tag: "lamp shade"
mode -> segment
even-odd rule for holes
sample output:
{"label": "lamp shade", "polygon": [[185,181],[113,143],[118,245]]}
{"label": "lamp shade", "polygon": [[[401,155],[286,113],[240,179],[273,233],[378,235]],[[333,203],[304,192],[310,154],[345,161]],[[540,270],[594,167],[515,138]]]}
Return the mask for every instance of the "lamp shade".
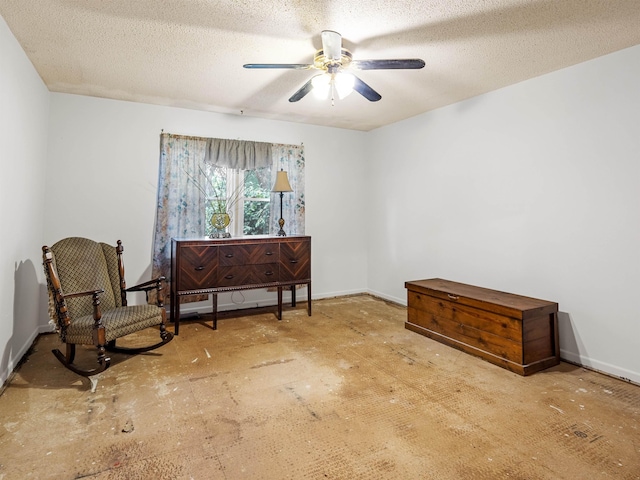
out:
{"label": "lamp shade", "polygon": [[277,172],[276,180],[272,190],[274,192],[291,192],[293,191],[289,183],[287,173],[287,172],[282,170]]}

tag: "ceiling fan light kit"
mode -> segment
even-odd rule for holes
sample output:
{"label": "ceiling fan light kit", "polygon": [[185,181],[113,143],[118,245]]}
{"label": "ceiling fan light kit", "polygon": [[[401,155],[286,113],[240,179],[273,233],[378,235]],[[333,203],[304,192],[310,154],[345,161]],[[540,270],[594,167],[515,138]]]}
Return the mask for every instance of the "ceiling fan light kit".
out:
{"label": "ceiling fan light kit", "polygon": [[313,88],[312,91],[315,98],[322,99],[326,98],[328,94],[331,87],[331,78],[323,74],[318,74],[311,79],[311,83]]}
{"label": "ceiling fan light kit", "polygon": [[338,72],[333,78],[336,90],[340,99],[342,99],[349,95],[353,90],[355,83],[355,78],[352,74],[343,72]]}
{"label": "ceiling fan light kit", "polygon": [[313,90],[314,97],[325,100],[330,93],[333,106],[336,93],[339,99],[343,99],[355,90],[368,100],[374,102],[381,99],[381,95],[359,78],[351,73],[344,71],[349,69],[370,70],[395,69],[422,69],[426,63],[420,59],[359,60],[353,60],[352,53],[342,47],[342,36],[338,33],[330,30],[326,30],[321,33],[322,41],[322,49],[316,52],[313,64],[245,64],[243,68],[254,69],[270,68],[308,70],[315,69],[324,72],[314,76],[289,98],[289,102],[297,102]]}
{"label": "ceiling fan light kit", "polygon": [[336,92],[339,99],[343,99],[353,92],[355,81],[355,77],[351,74],[343,72],[340,72],[333,74],[328,73],[315,75],[311,80],[313,96],[319,99],[326,99],[330,93],[332,101],[332,104],[335,97]]}

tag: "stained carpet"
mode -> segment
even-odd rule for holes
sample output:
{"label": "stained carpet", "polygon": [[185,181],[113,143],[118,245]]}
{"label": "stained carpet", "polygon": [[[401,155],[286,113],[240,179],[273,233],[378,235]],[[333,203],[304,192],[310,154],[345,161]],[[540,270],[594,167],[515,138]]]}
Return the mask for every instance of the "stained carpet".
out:
{"label": "stained carpet", "polygon": [[[387,479],[640,479],[640,387],[565,363],[525,378],[404,329],[406,309],[366,295],[314,301],[312,318],[307,316],[305,303],[285,309],[282,321],[277,321],[273,309],[219,320],[217,332],[206,319],[181,322],[180,335],[163,348],[137,356],[112,354],[112,366],[92,383],[63,368],[50,352],[59,344],[56,335],[41,335],[0,398],[0,479]],[[155,342],[157,332],[151,331],[128,338],[131,342]],[[78,357],[90,364],[96,358],[93,350],[80,350]]]}

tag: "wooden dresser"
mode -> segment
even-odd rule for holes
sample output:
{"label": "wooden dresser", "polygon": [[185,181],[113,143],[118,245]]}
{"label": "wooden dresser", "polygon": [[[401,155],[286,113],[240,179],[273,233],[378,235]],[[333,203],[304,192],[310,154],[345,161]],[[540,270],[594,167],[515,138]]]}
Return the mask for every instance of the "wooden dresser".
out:
{"label": "wooden dresser", "polygon": [[405,282],[408,298],[408,310],[406,328],[468,353],[476,355],[490,362],[521,375],[528,375],[560,363],[557,317],[558,309],[557,303],[482,288],[441,279],[429,279]]}
{"label": "wooden dresser", "polygon": [[292,294],[292,305],[295,306],[295,285],[307,284],[307,312],[311,316],[311,236],[265,237],[252,236],[226,239],[172,239],[171,271],[170,315],[175,327],[175,334],[179,334],[180,310],[180,300],[183,295],[213,294],[213,328],[217,329],[217,294],[221,292],[274,287],[277,288],[278,304],[278,319],[282,319],[282,289],[290,286]]}

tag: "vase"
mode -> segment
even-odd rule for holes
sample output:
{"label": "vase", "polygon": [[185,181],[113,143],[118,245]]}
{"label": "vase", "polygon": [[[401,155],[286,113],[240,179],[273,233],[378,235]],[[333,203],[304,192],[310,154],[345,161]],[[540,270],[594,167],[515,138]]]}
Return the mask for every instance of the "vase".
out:
{"label": "vase", "polygon": [[226,230],[231,221],[230,217],[228,213],[214,213],[212,216],[210,221],[213,228],[213,231],[209,238],[230,238],[231,234],[228,232]]}

